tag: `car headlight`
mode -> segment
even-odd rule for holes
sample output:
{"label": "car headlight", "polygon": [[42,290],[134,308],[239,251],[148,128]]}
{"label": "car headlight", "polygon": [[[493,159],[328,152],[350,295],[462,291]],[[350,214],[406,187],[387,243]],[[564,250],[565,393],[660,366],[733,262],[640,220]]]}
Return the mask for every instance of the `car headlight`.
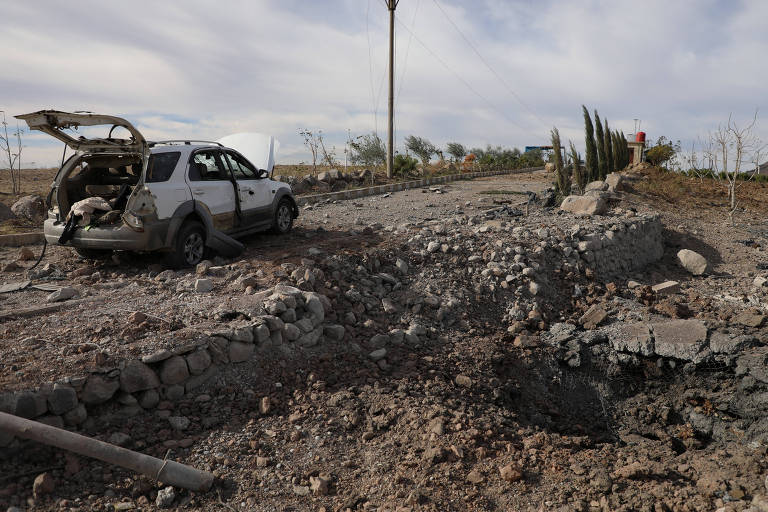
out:
{"label": "car headlight", "polygon": [[123,214],[122,218],[126,225],[132,229],[139,231],[143,231],[143,223],[142,219],[138,216],[126,210]]}

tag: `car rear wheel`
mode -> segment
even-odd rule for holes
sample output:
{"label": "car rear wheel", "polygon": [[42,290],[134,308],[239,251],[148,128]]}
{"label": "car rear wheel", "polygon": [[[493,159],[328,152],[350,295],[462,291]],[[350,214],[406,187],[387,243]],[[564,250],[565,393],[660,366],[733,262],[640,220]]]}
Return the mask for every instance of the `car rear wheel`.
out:
{"label": "car rear wheel", "polygon": [[175,240],[174,249],[170,256],[170,262],[172,266],[178,268],[195,266],[204,259],[206,250],[205,241],[205,231],[202,225],[197,222],[187,222],[180,228]]}
{"label": "car rear wheel", "polygon": [[286,234],[291,230],[294,218],[293,213],[293,208],[289,200],[283,199],[278,204],[273,221],[272,232],[279,234]]}

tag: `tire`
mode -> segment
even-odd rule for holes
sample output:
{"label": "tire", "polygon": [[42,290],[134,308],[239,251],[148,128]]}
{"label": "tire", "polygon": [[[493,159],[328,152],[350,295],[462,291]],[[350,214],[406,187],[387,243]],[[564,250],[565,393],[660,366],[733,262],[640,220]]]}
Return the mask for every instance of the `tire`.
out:
{"label": "tire", "polygon": [[205,258],[206,249],[205,244],[205,232],[204,227],[198,222],[190,221],[183,224],[179,230],[175,238],[173,251],[169,257],[169,262],[172,267],[177,268],[191,267],[195,266]]}
{"label": "tire", "polygon": [[112,250],[108,249],[93,249],[87,248],[73,247],[74,250],[81,258],[93,260],[97,260],[109,258],[113,252]]}
{"label": "tire", "polygon": [[283,199],[279,202],[275,212],[271,232],[278,234],[286,234],[291,231],[294,219],[293,212],[293,207],[289,199]]}

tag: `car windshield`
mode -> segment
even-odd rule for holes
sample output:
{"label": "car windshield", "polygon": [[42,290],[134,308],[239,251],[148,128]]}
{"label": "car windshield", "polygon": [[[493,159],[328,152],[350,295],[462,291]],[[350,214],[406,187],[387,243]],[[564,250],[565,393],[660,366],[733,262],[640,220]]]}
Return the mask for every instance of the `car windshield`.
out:
{"label": "car windshield", "polygon": [[174,170],[180,157],[180,152],[163,152],[161,153],[155,153],[151,154],[149,159],[147,173],[145,182],[154,183],[167,181],[170,177]]}

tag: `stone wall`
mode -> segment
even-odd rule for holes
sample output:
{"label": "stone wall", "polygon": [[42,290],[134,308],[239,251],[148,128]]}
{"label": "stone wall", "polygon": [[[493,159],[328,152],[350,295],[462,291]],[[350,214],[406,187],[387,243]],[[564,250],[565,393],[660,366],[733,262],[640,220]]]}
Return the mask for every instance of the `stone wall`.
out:
{"label": "stone wall", "polygon": [[[297,347],[308,348],[326,341],[342,341],[346,335],[344,326],[327,321],[329,313],[334,317],[331,301],[324,295],[284,285],[278,285],[262,293],[263,297],[262,307],[251,314],[249,319],[222,323],[222,329],[200,333],[184,345],[147,354],[139,359],[123,360],[116,367],[103,368],[84,376],[70,376],[42,386],[35,390],[0,393],[0,411],[35,420],[58,427],[79,427],[103,405],[118,406],[117,415],[132,416],[156,407],[163,400],[175,401],[207,382],[228,365],[256,359],[260,354],[282,352],[287,355]],[[0,446],[6,445],[13,439],[0,431]]]}

